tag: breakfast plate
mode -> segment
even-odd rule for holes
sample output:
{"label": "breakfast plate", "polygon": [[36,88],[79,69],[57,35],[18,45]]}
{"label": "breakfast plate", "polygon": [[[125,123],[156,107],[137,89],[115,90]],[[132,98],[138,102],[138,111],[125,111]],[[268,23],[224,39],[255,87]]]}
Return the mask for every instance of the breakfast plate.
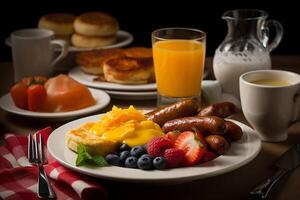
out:
{"label": "breakfast plate", "polygon": [[133,100],[145,100],[156,99],[157,97],[157,91],[132,91],[134,92],[126,91],[119,91],[107,90],[103,90],[106,92],[113,98],[116,99]]}
{"label": "breakfast plate", "polygon": [[231,144],[231,148],[226,154],[206,163],[192,166],[190,167],[175,168],[166,170],[151,170],[147,171],[145,170],[125,168],[113,166],[101,167],[77,167],[75,164],[77,154],[69,149],[68,148],[65,143],[65,135],[69,130],[77,128],[82,124],[89,122],[97,122],[102,115],[94,115],[69,122],[53,131],[48,140],[48,149],[50,154],[60,163],[66,167],[83,174],[89,175],[94,177],[127,182],[161,184],[167,184],[180,183],[220,175],[236,169],[248,163],[255,158],[260,151],[261,147],[261,141],[253,129],[237,121],[231,120],[241,127],[244,133],[242,138],[238,141]]}
{"label": "breakfast plate", "polygon": [[78,110],[65,112],[35,112],[18,108],[14,103],[9,93],[5,95],[0,98],[0,107],[4,110],[10,113],[13,113],[19,115],[37,118],[55,119],[60,118],[65,118],[74,117],[91,113],[101,109],[105,107],[109,104],[110,100],[110,96],[105,92],[100,90],[93,89],[89,89],[96,101],[96,104],[92,106]]}
{"label": "breakfast plate", "polygon": [[98,77],[96,76],[87,74],[82,71],[79,66],[77,66],[70,70],[68,75],[79,82],[80,83],[90,87],[92,87],[106,90],[131,91],[143,91],[156,90],[156,83],[152,83],[136,85],[129,85],[121,84],[106,82],[94,81],[94,78]]}
{"label": "breakfast plate", "polygon": [[[73,46],[70,45],[68,50],[71,52],[75,52],[88,51],[98,49],[108,49],[112,48],[123,47],[129,45],[133,40],[133,35],[128,32],[121,30],[120,29],[117,33],[117,40],[114,44],[105,46],[104,47],[96,48],[81,48]],[[5,43],[6,45],[11,47],[12,46],[11,42],[11,38],[9,37],[8,36],[5,40]],[[56,51],[60,51],[60,49],[55,49]]]}

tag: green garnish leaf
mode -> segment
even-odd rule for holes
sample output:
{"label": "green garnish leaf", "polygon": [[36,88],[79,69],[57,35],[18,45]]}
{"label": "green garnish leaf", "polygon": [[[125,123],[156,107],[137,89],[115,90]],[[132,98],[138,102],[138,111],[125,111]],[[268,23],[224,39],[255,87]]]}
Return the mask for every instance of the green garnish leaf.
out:
{"label": "green garnish leaf", "polygon": [[108,165],[105,159],[101,156],[100,155],[92,156],[87,152],[86,147],[82,144],[78,144],[77,149],[77,153],[76,166],[92,165],[100,167]]}
{"label": "green garnish leaf", "polygon": [[109,165],[108,164],[105,159],[101,156],[99,155],[95,155],[97,156],[93,156],[91,160],[92,160],[95,165],[99,167],[105,166]]}

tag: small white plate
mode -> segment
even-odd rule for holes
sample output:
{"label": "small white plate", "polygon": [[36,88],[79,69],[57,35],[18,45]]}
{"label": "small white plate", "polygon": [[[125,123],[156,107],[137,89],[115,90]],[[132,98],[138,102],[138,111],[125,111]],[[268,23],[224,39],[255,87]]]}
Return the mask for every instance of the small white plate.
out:
{"label": "small white plate", "polygon": [[97,76],[87,74],[82,71],[79,66],[77,66],[70,70],[69,75],[71,77],[81,83],[87,86],[101,89],[108,90],[112,90],[125,91],[123,90],[130,91],[143,91],[156,90],[156,83],[143,84],[137,85],[131,85],[121,84],[106,82],[94,81],[95,78],[97,78]]}
{"label": "small white plate", "polygon": [[121,91],[103,90],[106,92],[113,98],[115,99],[132,100],[145,100],[156,99],[157,97],[157,91],[137,91],[131,92],[125,91]]}
{"label": "small white plate", "polygon": [[[101,47],[97,48],[81,48],[73,46],[69,46],[69,51],[71,52],[75,52],[88,51],[98,49],[108,49],[112,48],[123,47],[129,45],[133,40],[133,35],[128,32],[121,30],[120,29],[117,33],[117,40],[114,44]],[[11,47],[11,38],[9,37],[8,36],[5,40],[5,44],[10,47]],[[55,49],[56,51],[60,51],[60,49]]]}
{"label": "small white plate", "polygon": [[14,103],[9,93],[5,95],[0,98],[0,107],[5,111],[19,115],[37,118],[55,119],[60,118],[65,118],[74,117],[91,113],[101,109],[105,107],[109,104],[110,100],[110,96],[105,92],[100,90],[94,89],[89,89],[96,101],[96,104],[92,106],[78,110],[65,112],[35,112],[18,108]]}
{"label": "small white plate", "polygon": [[138,183],[139,182],[157,184],[171,184],[185,182],[219,175],[236,169],[248,163],[255,158],[260,151],[261,147],[261,141],[255,132],[249,127],[239,122],[231,120],[241,127],[244,133],[243,137],[238,142],[232,142],[230,149],[227,153],[209,162],[189,167],[178,168],[165,170],[151,170],[147,171],[138,169],[132,169],[114,166],[100,167],[77,167],[75,164],[77,154],[70,150],[65,143],[65,134],[70,130],[76,128],[85,123],[98,121],[101,115],[96,115],[88,117],[82,118],[68,123],[60,127],[53,131],[48,140],[48,149],[51,155],[60,163],[66,167],[78,172],[95,177],[112,180]]}

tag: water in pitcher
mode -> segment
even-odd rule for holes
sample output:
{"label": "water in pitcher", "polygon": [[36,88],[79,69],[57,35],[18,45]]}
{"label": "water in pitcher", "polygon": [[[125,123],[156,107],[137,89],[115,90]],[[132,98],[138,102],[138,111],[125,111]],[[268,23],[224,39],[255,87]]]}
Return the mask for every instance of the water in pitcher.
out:
{"label": "water in pitcher", "polygon": [[232,94],[239,98],[239,79],[240,75],[249,71],[267,69],[271,69],[271,63],[270,56],[264,52],[240,52],[236,53],[232,52],[222,52],[216,51],[213,62],[214,72],[216,79],[222,83],[222,87],[224,92]]}

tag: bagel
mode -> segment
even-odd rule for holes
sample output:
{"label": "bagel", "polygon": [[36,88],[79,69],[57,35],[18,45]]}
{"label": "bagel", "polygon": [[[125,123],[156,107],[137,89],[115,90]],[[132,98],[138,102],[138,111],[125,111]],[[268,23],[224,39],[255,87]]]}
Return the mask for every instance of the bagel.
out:
{"label": "bagel", "polygon": [[96,48],[105,46],[110,45],[116,42],[116,35],[105,36],[101,37],[97,36],[87,36],[76,33],[74,33],[71,38],[71,42],[74,46],[82,48]]}
{"label": "bagel", "polygon": [[105,62],[103,67],[103,71],[105,79],[109,82],[111,82],[123,84],[144,84],[149,82],[153,80],[154,74],[153,62],[152,58],[135,58],[124,57],[120,58],[110,59]]}
{"label": "bagel", "polygon": [[38,23],[38,27],[40,28],[49,29],[54,31],[55,35],[70,35],[74,32],[73,23],[75,19],[75,17],[73,14],[65,13],[50,13],[52,14],[48,14],[41,17]]}
{"label": "bagel", "polygon": [[100,12],[87,12],[77,17],[74,22],[74,26],[75,32],[76,32],[82,35],[89,36],[101,36],[99,37],[116,35],[117,31],[119,30],[119,26],[118,22],[115,18],[108,14]]}
{"label": "bagel", "polygon": [[106,60],[119,57],[123,57],[124,55],[124,50],[120,48],[117,48],[113,49],[97,50],[81,52],[76,55],[76,63],[81,66],[82,71],[86,72],[86,73],[95,75],[99,75],[103,74],[103,65]]}

